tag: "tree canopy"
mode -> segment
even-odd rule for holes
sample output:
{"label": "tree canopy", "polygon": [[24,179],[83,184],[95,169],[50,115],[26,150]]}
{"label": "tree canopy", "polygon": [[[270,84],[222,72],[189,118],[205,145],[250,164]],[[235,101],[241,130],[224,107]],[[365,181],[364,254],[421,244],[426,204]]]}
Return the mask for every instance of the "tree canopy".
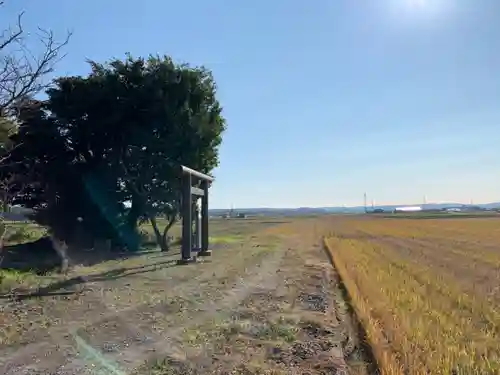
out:
{"label": "tree canopy", "polygon": [[55,80],[53,86],[47,90],[48,99],[44,102],[30,101],[19,108],[20,131],[10,137],[11,150],[3,156],[0,174],[2,180],[18,176],[18,185],[12,188],[16,202],[35,210],[35,220],[48,227],[61,239],[67,242],[75,241],[75,232],[83,231],[94,239],[110,239],[129,247],[137,246],[133,240],[139,220],[165,215],[172,223],[179,213],[179,165],[184,164],[208,174],[218,163],[218,150],[226,125],[221,106],[216,97],[216,84],[210,71],[204,68],[174,63],[169,56],[151,56],[146,59],[128,56],[123,60],[115,59],[103,64],[90,61],[91,73],[87,76],[62,77]]}

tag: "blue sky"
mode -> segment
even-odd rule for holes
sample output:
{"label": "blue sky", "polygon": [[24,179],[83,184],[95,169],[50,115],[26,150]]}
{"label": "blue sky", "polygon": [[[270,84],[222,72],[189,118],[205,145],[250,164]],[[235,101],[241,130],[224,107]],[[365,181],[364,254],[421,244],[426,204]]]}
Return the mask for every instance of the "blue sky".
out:
{"label": "blue sky", "polygon": [[214,173],[217,180],[212,189],[211,207],[278,207],[362,205],[364,192],[378,204],[420,203],[426,194],[428,201],[488,202],[500,200],[500,17],[500,2],[492,0],[271,0],[239,1],[217,0],[206,1],[130,0],[8,0],[0,15],[0,25],[10,22],[19,10],[25,10],[25,25],[30,30],[36,25],[52,29],[62,37],[67,29],[74,32],[65,57],[57,66],[56,75],[88,73],[87,58],[102,61],[130,52],[135,56],[167,54],[178,60],[213,69],[228,126],[220,152],[220,166]]}

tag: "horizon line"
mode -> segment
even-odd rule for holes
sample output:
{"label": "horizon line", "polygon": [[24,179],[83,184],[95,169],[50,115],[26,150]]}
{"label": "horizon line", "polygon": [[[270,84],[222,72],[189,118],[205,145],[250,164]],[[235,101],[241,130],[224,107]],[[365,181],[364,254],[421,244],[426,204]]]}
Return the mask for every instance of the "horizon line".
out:
{"label": "horizon line", "polygon": [[[211,210],[216,209],[216,210],[255,209],[302,209],[307,208],[311,209],[330,208],[363,208],[366,207],[362,204],[360,205],[354,205],[350,206],[336,205],[310,206],[269,206],[239,207],[233,206],[230,208],[225,207],[219,208],[210,208]],[[405,203],[397,203],[379,204],[375,204],[374,207],[387,206],[415,206],[434,205],[452,204],[468,206],[472,206],[493,204],[497,203],[500,204],[500,200],[498,201],[479,202],[469,203],[464,203],[453,201],[427,202],[425,204],[421,203],[415,203],[411,204]],[[367,207],[371,207],[371,204],[365,206]]]}

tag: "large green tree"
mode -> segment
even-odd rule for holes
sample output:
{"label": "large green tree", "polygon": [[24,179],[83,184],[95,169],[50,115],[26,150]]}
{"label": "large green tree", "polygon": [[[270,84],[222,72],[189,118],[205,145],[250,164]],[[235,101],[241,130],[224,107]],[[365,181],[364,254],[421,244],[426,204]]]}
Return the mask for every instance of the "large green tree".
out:
{"label": "large green tree", "polygon": [[38,220],[54,229],[60,240],[71,241],[75,227],[82,226],[91,236],[119,240],[137,231],[138,223],[146,218],[152,219],[160,241],[160,234],[154,219],[158,216],[166,216],[171,224],[179,214],[179,165],[184,164],[208,174],[218,163],[218,151],[225,125],[221,107],[216,97],[216,86],[211,72],[202,67],[176,64],[169,57],[151,56],[147,59],[128,57],[123,60],[113,60],[104,64],[90,62],[91,72],[87,77],[63,77],[56,80],[53,87],[47,91],[48,100],[37,108],[29,107],[21,112],[22,129],[13,140],[18,146],[9,159],[20,163],[11,168],[13,172],[30,171],[30,188],[18,197],[19,202],[36,210]]}

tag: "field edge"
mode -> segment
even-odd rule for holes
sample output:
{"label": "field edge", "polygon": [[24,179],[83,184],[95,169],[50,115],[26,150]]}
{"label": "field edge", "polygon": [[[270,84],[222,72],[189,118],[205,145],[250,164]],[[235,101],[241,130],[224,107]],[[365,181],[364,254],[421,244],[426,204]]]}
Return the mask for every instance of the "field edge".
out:
{"label": "field edge", "polygon": [[323,236],[322,241],[323,249],[327,256],[329,261],[334,269],[338,287],[346,304],[350,319],[358,337],[367,361],[370,365],[370,369],[373,374],[391,375],[399,375],[403,373],[400,365],[391,351],[387,350],[386,341],[382,330],[377,322],[373,320],[369,313],[369,308],[358,291],[356,283],[349,278],[346,269],[336,255],[334,251],[328,243],[328,236]]}

